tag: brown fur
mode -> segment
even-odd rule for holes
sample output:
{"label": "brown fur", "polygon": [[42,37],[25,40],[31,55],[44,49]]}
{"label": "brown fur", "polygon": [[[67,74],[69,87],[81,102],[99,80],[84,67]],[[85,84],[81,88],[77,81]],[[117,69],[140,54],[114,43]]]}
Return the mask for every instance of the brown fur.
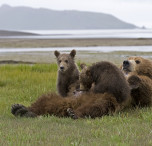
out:
{"label": "brown fur", "polygon": [[67,97],[68,98],[63,98],[60,96],[54,93],[43,95],[34,103],[29,107],[27,109],[25,106],[18,104],[13,105],[11,110],[12,114],[16,116],[27,117],[36,117],[40,115],[54,115],[60,117],[70,117],[74,119],[81,118],[90,117],[92,118],[101,117],[105,115],[113,114],[114,112],[119,111],[122,107],[123,103],[129,98],[129,87],[127,82],[122,72],[114,65],[108,62],[98,62],[100,63],[93,64],[89,69],[86,67],[83,68],[81,73],[80,76],[81,87],[82,87],[86,90],[90,90],[90,89],[92,85],[93,91],[93,92],[82,94],[77,97],[73,98]]}
{"label": "brown fur", "polygon": [[41,115],[45,115],[49,114],[50,115],[54,115],[60,117],[69,117],[69,112],[68,114],[67,109],[71,108],[73,111],[76,117],[79,118],[91,117],[92,118],[101,117],[104,115],[108,115],[113,113],[119,110],[119,105],[113,95],[107,93],[101,94],[95,94],[91,93],[80,95],[79,97],[75,98],[69,98],[71,97],[63,98],[55,93],[51,93],[49,94],[43,95],[34,103],[29,107],[27,108],[22,105],[16,104],[12,106],[12,114],[16,115],[14,116],[29,117],[35,117]]}
{"label": "brown fur", "polygon": [[74,91],[79,88],[79,71],[76,64],[75,63],[74,58],[76,54],[76,52],[77,51],[73,50],[69,53],[71,54],[60,54],[60,52],[56,51],[54,53],[57,59],[58,69],[58,75],[57,84],[57,88],[59,95],[63,96],[61,97],[72,96]]}
{"label": "brown fur", "polygon": [[142,107],[147,106],[151,106],[152,104],[152,61],[147,59],[145,59],[141,57],[129,57],[128,59],[124,61],[122,67],[123,71],[126,76],[126,77],[131,89],[131,96],[132,100],[131,104],[135,106],[140,106]]}
{"label": "brown fur", "polygon": [[130,94],[130,89],[128,84],[123,74],[120,69],[118,69],[114,64],[107,62],[103,61],[101,62],[96,63],[89,67],[84,66],[83,64],[82,69],[82,70],[80,74],[80,90],[85,90],[89,91],[93,85],[92,91],[95,93],[108,93],[113,94],[119,104],[125,101],[129,98]]}
{"label": "brown fur", "polygon": [[[27,117],[36,117],[40,115],[54,115],[60,117],[71,117],[75,119],[80,118],[90,117],[92,118],[101,117],[105,115],[108,115],[120,110],[126,105],[124,101],[129,98],[129,88],[127,83],[124,77],[118,68],[112,64],[107,62],[102,62],[94,64],[88,68],[84,65],[80,76],[81,88],[88,91],[92,87],[92,83],[94,85],[92,89],[94,93],[90,93],[82,94],[76,98],[69,98],[71,97],[64,98],[54,93],[43,95],[34,103],[28,108],[22,105],[18,104],[13,105],[11,110],[12,114],[16,116]],[[128,82],[131,89],[131,96],[132,100],[131,103],[135,105],[142,106],[150,106],[152,103],[152,73],[151,75],[152,67],[152,61],[139,57],[130,57],[123,65],[123,71],[125,74]],[[125,65],[127,62],[128,66]]]}

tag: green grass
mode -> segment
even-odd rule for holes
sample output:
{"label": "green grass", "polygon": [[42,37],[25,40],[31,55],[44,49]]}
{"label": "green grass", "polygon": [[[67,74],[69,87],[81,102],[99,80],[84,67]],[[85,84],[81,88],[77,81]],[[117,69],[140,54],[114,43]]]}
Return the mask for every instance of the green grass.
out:
{"label": "green grass", "polygon": [[75,146],[82,145],[86,146],[103,145],[133,146],[137,145],[142,146],[152,145],[152,108],[134,109],[129,109],[122,112],[118,113],[113,116],[107,116],[93,120],[94,119],[87,119],[73,120],[69,118],[45,117],[41,117],[33,119],[19,118],[14,117],[10,112],[11,105],[15,103],[20,103],[28,106],[34,101],[43,93],[52,92],[56,91],[56,86],[57,68],[56,64],[52,64],[48,65],[43,64],[41,65],[8,65],[0,66],[0,145],[20,146],[24,145],[29,146],[46,145],[57,146],[59,145],[66,146],[70,145]]}

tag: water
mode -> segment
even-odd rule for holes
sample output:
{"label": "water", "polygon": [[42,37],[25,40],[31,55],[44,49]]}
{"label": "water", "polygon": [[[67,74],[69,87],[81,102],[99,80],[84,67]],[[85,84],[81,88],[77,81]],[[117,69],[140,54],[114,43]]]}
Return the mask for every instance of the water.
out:
{"label": "water", "polygon": [[0,53],[7,53],[24,52],[48,52],[55,51],[55,50],[67,52],[65,51],[71,51],[72,49],[76,49],[77,51],[81,51],[98,52],[105,52],[122,51],[129,51],[146,52],[152,52],[152,46],[98,46],[96,47],[61,47],[45,48],[0,48]]}
{"label": "water", "polygon": [[40,34],[39,36],[16,36],[2,37],[5,38],[22,38],[43,39],[66,39],[70,38],[71,39],[78,38],[82,39],[83,38],[152,38],[152,29],[120,29],[118,30],[114,29],[116,30],[21,30],[24,32],[28,32]]}

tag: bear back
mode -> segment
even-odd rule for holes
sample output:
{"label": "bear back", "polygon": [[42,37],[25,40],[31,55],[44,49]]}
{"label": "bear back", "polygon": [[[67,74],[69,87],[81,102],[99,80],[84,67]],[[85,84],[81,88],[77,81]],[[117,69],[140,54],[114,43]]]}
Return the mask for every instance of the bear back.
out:
{"label": "bear back", "polygon": [[105,92],[113,94],[116,98],[119,103],[120,103],[127,99],[130,95],[130,89],[128,84],[126,80],[124,75],[118,67],[111,63],[109,62],[104,61],[93,64],[89,69],[90,69],[90,73],[92,77],[94,84],[95,82],[94,91],[96,93],[105,93]]}

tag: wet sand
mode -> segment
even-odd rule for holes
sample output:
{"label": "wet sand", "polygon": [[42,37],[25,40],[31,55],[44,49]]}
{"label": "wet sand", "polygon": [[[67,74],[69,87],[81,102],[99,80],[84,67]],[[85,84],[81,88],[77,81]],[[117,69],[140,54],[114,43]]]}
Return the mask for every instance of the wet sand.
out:
{"label": "wet sand", "polygon": [[94,46],[143,46],[152,45],[152,39],[118,39],[106,38],[103,38],[99,39],[0,39],[0,48],[26,48],[45,47],[77,47]]}

